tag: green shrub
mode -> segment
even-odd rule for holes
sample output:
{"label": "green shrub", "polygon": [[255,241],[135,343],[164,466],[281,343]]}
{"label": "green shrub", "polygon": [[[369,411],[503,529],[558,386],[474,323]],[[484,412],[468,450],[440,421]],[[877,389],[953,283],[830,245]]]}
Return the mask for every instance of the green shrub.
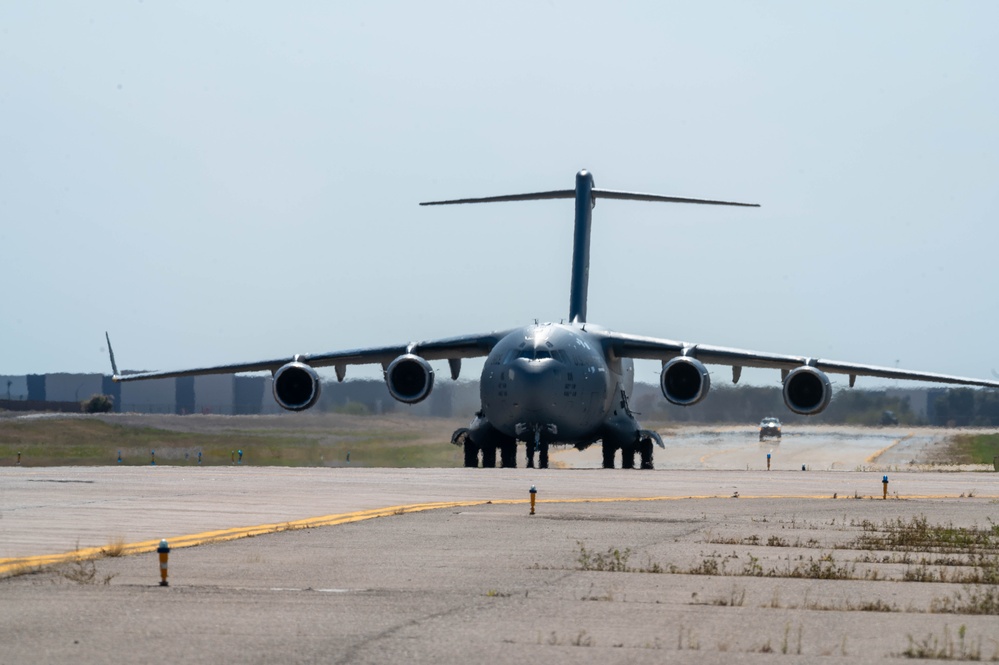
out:
{"label": "green shrub", "polygon": [[108,413],[113,410],[114,402],[113,396],[101,394],[94,394],[89,399],[85,400],[81,403],[84,413]]}

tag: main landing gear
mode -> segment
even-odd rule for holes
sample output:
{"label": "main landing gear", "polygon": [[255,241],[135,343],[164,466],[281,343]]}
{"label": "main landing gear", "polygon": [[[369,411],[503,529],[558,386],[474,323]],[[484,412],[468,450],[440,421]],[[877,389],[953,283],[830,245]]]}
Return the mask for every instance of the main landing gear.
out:
{"label": "main landing gear", "polygon": [[602,467],[608,469],[615,469],[615,458],[617,450],[621,450],[621,469],[635,469],[636,453],[639,458],[639,468],[645,470],[654,470],[653,457],[653,448],[656,443],[662,444],[658,433],[642,430],[637,441],[633,443],[619,444],[606,440],[602,444]]}
{"label": "main landing gear", "polygon": [[[461,428],[453,433],[452,443],[462,447],[465,468],[478,468],[481,460],[481,468],[497,468],[497,461],[502,468],[516,468],[518,442],[512,439],[495,444],[478,444],[473,441],[468,428]],[[604,440],[602,444],[603,468],[615,468],[616,451],[621,450],[621,468],[630,469],[639,468],[645,470],[653,469],[653,449],[656,444],[662,446],[661,438],[655,431],[639,430],[636,441],[622,444]],[[548,469],[550,461],[550,444],[541,435],[541,431],[537,430],[533,432],[533,440],[527,442],[525,448],[527,468]]]}
{"label": "main landing gear", "polygon": [[[499,460],[501,468],[517,468],[517,440],[512,440],[496,445],[485,444],[481,445],[474,442],[469,434],[468,428],[461,428],[452,435],[452,444],[462,446],[464,466],[468,468],[476,468],[480,466],[480,455],[482,468],[495,468]],[[549,444],[541,439],[539,432],[534,441],[526,444],[526,468],[549,468]]]}
{"label": "main landing gear", "polygon": [[471,439],[468,428],[461,428],[452,435],[452,443],[463,448],[464,466],[470,468],[478,468],[481,454],[481,468],[495,468],[498,460],[502,468],[516,468],[517,441],[513,440],[496,445],[485,444],[481,445],[477,444]]}

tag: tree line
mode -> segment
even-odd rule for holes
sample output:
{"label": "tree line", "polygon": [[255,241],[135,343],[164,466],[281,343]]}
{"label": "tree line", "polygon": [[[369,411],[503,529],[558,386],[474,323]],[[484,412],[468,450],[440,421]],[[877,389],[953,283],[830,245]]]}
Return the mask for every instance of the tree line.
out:
{"label": "tree line", "polygon": [[[639,419],[683,423],[706,423],[735,424],[758,423],[763,417],[774,416],[787,423],[840,424],[871,426],[886,424],[886,411],[902,426],[999,427],[999,392],[964,388],[931,388],[911,390],[903,394],[889,390],[840,389],[835,391],[829,407],[819,415],[802,417],[786,409],[780,386],[722,386],[713,388],[704,401],[691,407],[678,407],[667,402],[656,385],[636,384],[629,406]],[[389,396],[381,380],[357,380],[341,383],[325,384],[318,409],[358,414],[396,412],[412,408],[397,402]],[[425,415],[448,417],[471,417],[479,402],[479,385],[477,381],[463,381],[458,383],[444,382],[433,391],[425,404],[414,410]]]}

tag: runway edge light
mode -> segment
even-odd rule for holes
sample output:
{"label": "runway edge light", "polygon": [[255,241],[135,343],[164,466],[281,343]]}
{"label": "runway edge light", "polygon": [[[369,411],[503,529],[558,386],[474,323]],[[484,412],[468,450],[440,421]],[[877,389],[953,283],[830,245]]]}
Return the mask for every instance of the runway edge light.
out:
{"label": "runway edge light", "polygon": [[157,550],[159,559],[161,580],[159,586],[168,586],[167,575],[168,577],[168,558],[170,550],[166,539],[161,539],[159,546]]}
{"label": "runway edge light", "polygon": [[883,486],[883,499],[887,499],[888,485],[888,476],[884,475],[882,480]]}
{"label": "runway edge light", "polygon": [[537,490],[533,484],[529,490],[530,494],[530,515],[535,515],[535,506]]}

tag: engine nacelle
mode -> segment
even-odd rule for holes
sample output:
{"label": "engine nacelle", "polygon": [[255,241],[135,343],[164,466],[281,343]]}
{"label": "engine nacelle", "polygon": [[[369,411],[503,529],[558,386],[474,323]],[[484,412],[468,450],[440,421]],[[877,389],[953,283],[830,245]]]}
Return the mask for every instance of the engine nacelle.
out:
{"label": "engine nacelle", "polygon": [[393,398],[404,403],[413,404],[420,402],[430,395],[433,387],[434,373],[428,362],[421,357],[413,354],[405,354],[392,361],[385,370],[385,379],[389,392]]}
{"label": "engine nacelle", "polygon": [[303,411],[315,405],[321,395],[321,383],[319,377],[313,368],[301,362],[291,362],[278,369],[274,374],[272,387],[274,397],[279,406],[289,411]]}
{"label": "engine nacelle", "polygon": [[798,414],[807,415],[818,414],[826,408],[830,402],[832,391],[830,380],[826,374],[811,366],[800,366],[791,371],[784,380],[783,391],[783,398],[786,405],[790,410]]}
{"label": "engine nacelle", "polygon": [[690,406],[698,403],[706,397],[710,387],[710,376],[706,367],[699,361],[693,358],[685,356],[679,356],[669,361],[662,369],[660,380],[661,389],[665,398],[671,403],[682,406]]}

